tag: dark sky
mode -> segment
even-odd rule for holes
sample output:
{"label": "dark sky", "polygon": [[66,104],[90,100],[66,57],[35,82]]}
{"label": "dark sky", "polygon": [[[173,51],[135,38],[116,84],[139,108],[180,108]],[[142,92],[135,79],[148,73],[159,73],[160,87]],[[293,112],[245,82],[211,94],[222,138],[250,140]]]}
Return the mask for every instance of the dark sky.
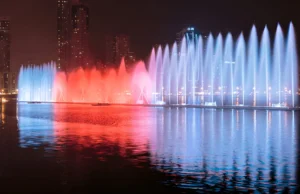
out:
{"label": "dark sky", "polygon": [[[145,58],[150,52],[152,46],[158,43],[174,41],[176,33],[186,25],[192,25],[201,31],[211,31],[215,34],[220,31],[224,32],[229,30],[236,34],[241,31],[248,32],[254,22],[257,26],[260,33],[266,23],[272,33],[280,21],[285,32],[289,22],[292,20],[299,35],[300,28],[299,0],[272,0],[268,1],[264,0],[257,1],[253,0],[199,0],[195,1],[189,0],[157,0],[145,1],[141,0],[137,1],[119,0],[88,0],[90,8],[91,19],[90,26],[90,33],[91,47],[93,54],[102,58],[104,57],[104,38],[105,34],[116,33],[127,33],[131,38],[133,50],[140,57]],[[36,63],[44,62],[56,59],[56,0],[0,0],[0,16],[11,16],[12,34],[12,67],[16,69],[20,64],[25,63],[30,60]]]}

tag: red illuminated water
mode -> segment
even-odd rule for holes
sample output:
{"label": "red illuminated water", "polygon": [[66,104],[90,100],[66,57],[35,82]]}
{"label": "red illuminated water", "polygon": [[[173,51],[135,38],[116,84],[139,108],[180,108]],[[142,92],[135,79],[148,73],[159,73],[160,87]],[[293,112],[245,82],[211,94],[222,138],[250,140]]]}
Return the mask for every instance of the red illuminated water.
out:
{"label": "red illuminated water", "polygon": [[64,72],[58,72],[55,77],[54,86],[54,101],[59,102],[87,102],[110,103],[147,103],[151,96],[150,94],[151,82],[145,66],[144,62],[138,62],[132,72],[127,72],[124,61],[123,59],[118,70],[111,69],[106,73],[102,73],[95,68],[85,70],[81,68],[73,71],[67,74]]}

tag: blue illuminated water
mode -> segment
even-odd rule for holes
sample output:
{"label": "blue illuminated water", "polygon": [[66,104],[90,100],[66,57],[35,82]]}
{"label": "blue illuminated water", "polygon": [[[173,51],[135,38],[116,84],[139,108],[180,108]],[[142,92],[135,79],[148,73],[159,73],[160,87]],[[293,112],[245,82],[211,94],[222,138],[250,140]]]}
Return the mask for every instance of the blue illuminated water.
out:
{"label": "blue illuminated water", "polygon": [[[221,106],[228,105],[233,106],[237,105],[260,106],[284,106],[295,107],[297,102],[298,78],[298,66],[295,34],[293,25],[291,22],[287,34],[283,34],[281,26],[278,24],[275,35],[275,39],[272,43],[267,25],[260,36],[255,26],[252,27],[248,41],[245,40],[243,33],[236,39],[233,38],[230,32],[223,38],[222,34],[218,34],[215,38],[211,33],[207,36],[196,35],[192,37],[188,35],[184,37],[180,44],[180,48],[177,52],[178,45],[176,43],[171,47],[172,52],[169,54],[169,47],[159,47],[156,53],[152,51],[149,63],[152,77],[162,76],[172,78],[172,80],[152,79],[156,89],[153,88],[152,103],[161,103],[162,98],[166,104],[183,104],[214,105]],[[153,75],[153,69],[156,69],[156,75]],[[168,90],[171,84],[172,90]],[[165,59],[166,56],[169,60]]]}
{"label": "blue illuminated water", "polygon": [[53,96],[53,89],[56,72],[56,67],[55,63],[50,63],[48,64],[44,64],[39,66],[35,66],[33,65],[29,66],[21,67],[19,75],[18,84],[18,100],[21,101],[37,101],[50,102],[54,101]]}

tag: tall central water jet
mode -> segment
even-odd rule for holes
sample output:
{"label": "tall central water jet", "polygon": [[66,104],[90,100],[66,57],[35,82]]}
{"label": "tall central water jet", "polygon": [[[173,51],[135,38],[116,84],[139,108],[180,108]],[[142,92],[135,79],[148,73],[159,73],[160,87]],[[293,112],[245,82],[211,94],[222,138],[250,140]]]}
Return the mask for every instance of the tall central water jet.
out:
{"label": "tall central water jet", "polygon": [[234,82],[233,69],[234,65],[235,67],[235,63],[233,60],[233,41],[232,36],[229,32],[226,37],[225,45],[224,58],[224,68],[226,71],[225,75],[226,79],[226,83],[228,90],[230,98],[230,105],[234,105],[234,87],[233,80]]}
{"label": "tall central water jet", "polygon": [[211,96],[209,100],[212,104],[214,101],[214,74],[215,68],[213,52],[213,42],[214,42],[212,34],[210,34],[207,41],[205,57],[205,72],[206,72],[204,80],[205,80],[205,86],[207,87],[208,91],[208,95]]}
{"label": "tall central water jet", "polygon": [[263,94],[260,94],[261,98],[259,99],[263,102],[264,101],[263,96],[264,95],[265,95],[265,103],[262,105],[269,106],[270,94],[272,87],[271,89],[270,82],[270,43],[269,32],[267,27],[265,27],[263,33],[261,40],[261,50],[260,54],[259,71],[260,72],[258,81],[260,82],[258,83],[266,83],[264,84],[260,84],[258,88],[258,90],[262,92]]}
{"label": "tall central water jet", "polygon": [[254,95],[253,96],[252,105],[255,106],[256,106],[256,102],[257,86],[257,73],[258,59],[257,61],[258,55],[258,44],[256,27],[254,26],[253,25],[250,35],[248,50],[248,54],[247,73],[247,80],[248,80],[246,93]]}
{"label": "tall central water jet", "polygon": [[[223,56],[223,39],[221,34],[219,34],[216,41],[216,45],[214,54],[215,60],[214,62],[215,68],[214,72],[215,71],[213,80],[216,80],[217,84],[216,84],[219,91],[218,90],[218,94],[220,95],[220,103],[223,107],[223,100],[224,102],[223,93],[224,95],[223,88],[223,65],[224,61]],[[226,56],[226,51],[225,53]],[[226,48],[224,49],[226,50]]]}
{"label": "tall central water jet", "polygon": [[280,104],[282,103],[281,95],[282,91],[282,72],[283,68],[282,68],[284,61],[284,43],[283,34],[280,25],[278,25],[277,28],[275,38],[274,48],[273,55],[274,59],[273,60],[273,69],[272,76],[273,74],[273,79],[272,83],[273,83],[272,87],[274,92],[273,93],[274,98],[276,98],[277,103]]}
{"label": "tall central water jet", "polygon": [[298,80],[299,76],[298,67],[298,60],[296,47],[296,43],[295,32],[294,27],[292,23],[290,23],[288,33],[287,39],[286,54],[286,64],[285,62],[286,68],[286,73],[284,74],[286,77],[286,83],[287,87],[285,90],[292,95],[292,104],[293,108],[296,105],[297,101],[296,94],[297,96],[298,86]]}
{"label": "tall central water jet", "polygon": [[[236,88],[239,95],[241,92],[242,100],[241,102],[243,106],[245,103],[245,91],[246,87],[245,82],[246,84],[245,75],[245,71],[246,55],[246,51],[245,40],[243,34],[240,34],[240,35],[237,42],[236,49],[235,62],[234,79],[235,79],[237,84],[237,88]],[[238,104],[240,103],[238,102],[237,102]],[[241,87],[238,87],[239,86]]]}

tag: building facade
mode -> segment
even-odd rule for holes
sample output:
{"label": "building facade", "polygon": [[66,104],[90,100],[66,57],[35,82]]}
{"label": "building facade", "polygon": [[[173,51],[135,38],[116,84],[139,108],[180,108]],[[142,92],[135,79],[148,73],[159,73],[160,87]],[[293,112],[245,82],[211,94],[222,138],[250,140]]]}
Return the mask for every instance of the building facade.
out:
{"label": "building facade", "polygon": [[57,0],[57,36],[58,50],[57,69],[64,71],[69,71],[80,66],[85,66],[87,61],[89,57],[88,40],[89,16],[89,10],[87,6],[83,1],[79,0]]}
{"label": "building facade", "polygon": [[72,7],[72,26],[71,47],[71,64],[73,68],[82,67],[89,67],[89,58],[90,60],[89,53],[88,35],[89,27],[89,9],[88,7],[84,5],[79,3],[80,4],[74,5]]}
{"label": "building facade", "polygon": [[18,91],[18,74],[17,72],[13,72],[11,71],[9,72],[1,75],[3,76],[7,76],[8,78],[8,90],[4,90],[6,89],[2,90],[5,92],[3,93],[16,94]]}
{"label": "building facade", "polygon": [[7,17],[0,17],[0,62],[1,82],[2,93],[8,93],[10,90],[10,84],[9,86],[10,80],[10,54],[11,44],[10,25],[10,19]]}
{"label": "building facade", "polygon": [[70,50],[71,44],[70,46],[71,30],[71,11],[72,1],[70,0],[57,0],[57,35],[58,51],[57,68],[60,70],[66,71],[69,65],[71,53]]}
{"label": "building facade", "polygon": [[115,63],[119,65],[123,57],[126,60],[128,58],[130,50],[130,43],[129,36],[125,35],[119,35],[115,37],[116,44],[115,45],[116,60]]}
{"label": "building facade", "polygon": [[1,94],[13,94],[17,93],[17,89],[18,87],[17,83],[18,75],[16,72],[0,72],[0,79],[1,77],[0,86],[1,90],[0,91]]}
{"label": "building facade", "polygon": [[116,50],[115,45],[115,36],[109,35],[108,34],[105,38],[105,63],[108,65],[112,65],[114,64],[116,59],[115,58],[115,54]]}
{"label": "building facade", "polygon": [[127,68],[129,68],[130,65],[136,62],[136,58],[134,52],[131,52],[130,49],[130,40],[129,36],[121,34],[119,35],[111,36],[107,36],[106,39],[106,64],[111,65],[112,65],[116,68],[118,68],[123,57],[125,61],[125,63]]}

